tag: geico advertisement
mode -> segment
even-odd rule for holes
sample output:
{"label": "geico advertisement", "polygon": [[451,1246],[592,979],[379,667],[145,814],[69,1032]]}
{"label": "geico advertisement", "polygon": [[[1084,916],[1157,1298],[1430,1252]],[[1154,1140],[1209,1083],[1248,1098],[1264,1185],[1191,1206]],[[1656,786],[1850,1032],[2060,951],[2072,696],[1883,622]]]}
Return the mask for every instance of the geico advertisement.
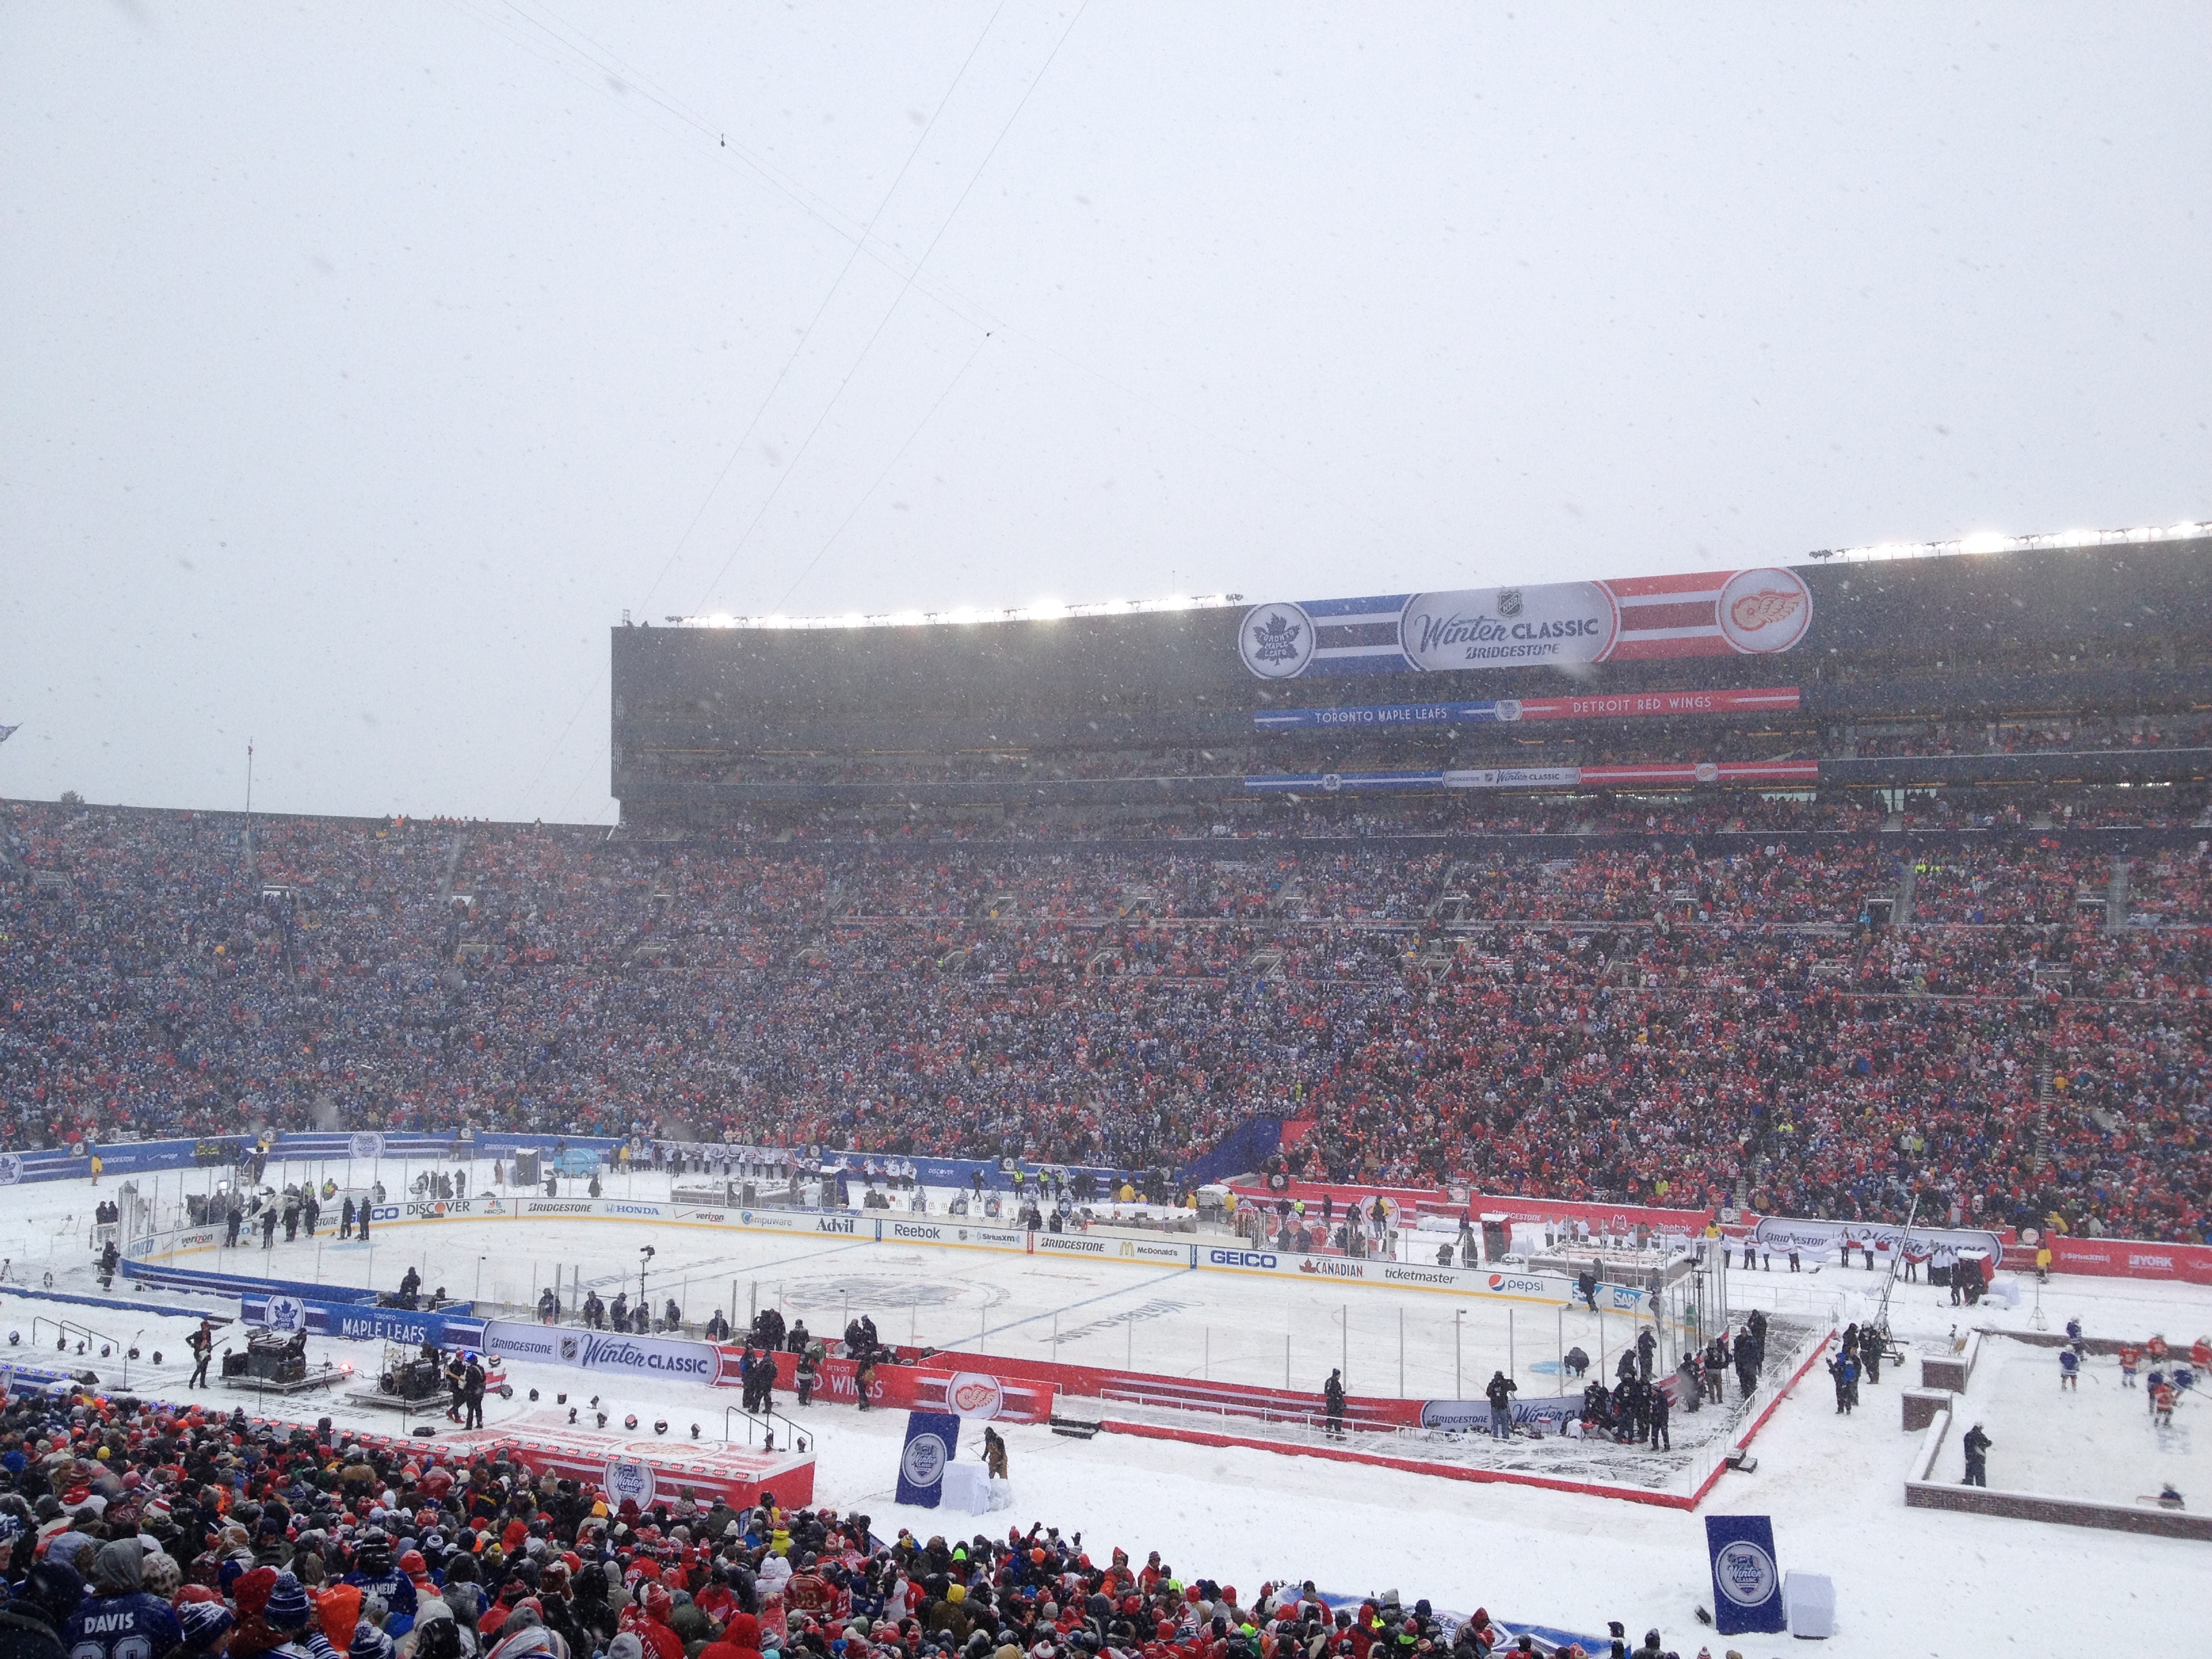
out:
{"label": "geico advertisement", "polygon": [[495,1321],[485,1325],[483,1345],[488,1352],[514,1360],[568,1366],[591,1370],[714,1382],[720,1370],[720,1353],[710,1345],[681,1340],[606,1334],[577,1328]]}

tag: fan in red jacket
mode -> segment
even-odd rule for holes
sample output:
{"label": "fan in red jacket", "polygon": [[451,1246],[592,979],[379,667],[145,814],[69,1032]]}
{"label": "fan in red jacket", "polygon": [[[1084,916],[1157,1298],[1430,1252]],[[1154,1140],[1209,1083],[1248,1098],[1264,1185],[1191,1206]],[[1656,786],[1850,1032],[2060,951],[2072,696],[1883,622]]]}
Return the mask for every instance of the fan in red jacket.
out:
{"label": "fan in red jacket", "polygon": [[665,1587],[657,1582],[646,1584],[639,1600],[623,1610],[619,1628],[636,1634],[646,1650],[647,1659],[686,1659],[684,1642],[668,1623],[673,1608],[672,1598]]}
{"label": "fan in red jacket", "polygon": [[732,1615],[720,1636],[702,1650],[699,1659],[761,1659],[758,1621],[753,1615],[739,1611]]}

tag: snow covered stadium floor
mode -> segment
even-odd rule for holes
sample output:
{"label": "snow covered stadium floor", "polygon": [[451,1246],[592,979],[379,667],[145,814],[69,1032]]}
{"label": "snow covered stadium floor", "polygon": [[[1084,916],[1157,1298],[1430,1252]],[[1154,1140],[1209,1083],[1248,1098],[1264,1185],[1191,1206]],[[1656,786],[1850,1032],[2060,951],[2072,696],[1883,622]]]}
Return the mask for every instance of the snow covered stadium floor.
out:
{"label": "snow covered stadium floor", "polygon": [[[1040,1520],[1249,1589],[1267,1578],[1310,1578],[1334,1593],[1395,1589],[1445,1607],[1573,1631],[1656,1625],[1684,1656],[1735,1644],[1750,1658],[1803,1650],[1786,1638],[1717,1639],[1692,1614],[1710,1600],[1701,1515],[1738,1512],[1773,1516],[1782,1567],[1827,1573],[1837,1581],[1840,1634],[1823,1650],[1838,1656],[2036,1654],[2076,1648],[2166,1653],[2197,1650],[2212,1604],[2212,1553],[2201,1544],[1905,1508],[1901,1488],[1922,1439],[1900,1431],[1897,1394],[1909,1376],[1887,1370],[1854,1417],[1836,1416],[1826,1378],[1815,1370],[1759,1437],[1755,1474],[1726,1474],[1699,1514],[1263,1452],[1105,1436],[1086,1442],[1008,1426],[1017,1511],[985,1517],[899,1509],[890,1499],[903,1414],[816,1406],[817,1502],[867,1511],[879,1530],[970,1531]],[[531,1228],[526,1244],[493,1222],[475,1248],[465,1224],[388,1229],[376,1239],[375,1282],[389,1285],[410,1261],[464,1297],[483,1255],[485,1296],[523,1303],[559,1262],[581,1267],[586,1284],[635,1285],[640,1245],[656,1246],[648,1282],[657,1301],[690,1281],[690,1307],[780,1285],[787,1308],[834,1336],[847,1309],[872,1310],[886,1340],[975,1343],[979,1323],[989,1351],[1049,1358],[1053,1312],[1060,1313],[1062,1359],[1278,1382],[1287,1333],[1296,1385],[1314,1388],[1347,1346],[1335,1315],[1349,1305],[1354,1387],[1396,1393],[1398,1313],[1407,1318],[1407,1393],[1448,1394],[1452,1376],[1449,1308],[1439,1296],[1047,1259],[1003,1258],[592,1221]],[[0,1200],[0,1255],[11,1261],[7,1284],[99,1295],[88,1258],[92,1189],[71,1183],[13,1188]],[[2077,1278],[2054,1280],[2044,1299],[2053,1328],[2078,1313],[2094,1335],[2165,1334],[2180,1344],[2212,1326],[2212,1290]],[[623,1384],[620,1394],[571,1370],[516,1364],[514,1401],[489,1402],[488,1422],[528,1411],[527,1389],[605,1394],[610,1409],[718,1436],[732,1391],[679,1383]],[[29,1335],[33,1318],[60,1315],[166,1359],[131,1368],[131,1391],[183,1399],[185,1317],[132,1314],[0,1296],[0,1329]],[[1863,1316],[1875,1279],[1831,1267],[1820,1274],[1735,1274],[1734,1298],[1819,1322]],[[2120,1443],[2076,1412],[2033,1453],[2038,1488],[2103,1496]],[[1904,1285],[1892,1306],[1900,1339],[1938,1349],[1962,1316],[1940,1291]],[[1459,1335],[1468,1391],[1504,1360],[1504,1334],[1469,1316]],[[329,1282],[368,1282],[368,1252],[324,1241],[320,1275]],[[1515,1331],[1523,1386],[1539,1389],[1557,1332]],[[391,1433],[390,1414],[347,1408],[313,1395],[294,1412]],[[2025,1425],[1992,1418],[1992,1474],[2008,1485],[2008,1449],[2029,1456]],[[312,1279],[315,1247],[278,1243],[270,1272]],[[2171,1475],[2196,1510],[2212,1506],[2193,1454]],[[1971,1323],[2027,1329],[2031,1305],[1983,1306]],[[371,1363],[374,1346],[315,1340],[310,1356]],[[2118,1379],[2110,1359],[2094,1361],[2084,1404]],[[134,1300],[232,1310],[219,1299],[151,1294]],[[2130,1441],[2119,1485],[2150,1492]],[[249,1273],[261,1251],[238,1251],[222,1266]],[[2034,1383],[2056,1360],[2022,1352]],[[637,1176],[637,1197],[664,1196],[665,1182]],[[2014,1369],[1989,1371],[1992,1401]],[[1553,1328],[1547,1309],[1521,1317]]]}

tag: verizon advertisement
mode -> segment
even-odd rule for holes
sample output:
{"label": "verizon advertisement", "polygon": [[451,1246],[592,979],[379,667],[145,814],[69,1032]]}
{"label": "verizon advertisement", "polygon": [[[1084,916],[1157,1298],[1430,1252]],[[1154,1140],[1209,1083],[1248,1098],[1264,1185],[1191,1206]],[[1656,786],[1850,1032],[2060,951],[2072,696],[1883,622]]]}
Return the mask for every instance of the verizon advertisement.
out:
{"label": "verizon advertisement", "polygon": [[509,1361],[555,1364],[600,1372],[714,1383],[720,1369],[720,1353],[713,1345],[676,1339],[610,1334],[574,1328],[493,1321],[484,1325],[484,1351]]}
{"label": "verizon advertisement", "polygon": [[1788,569],[1768,568],[1587,582],[1528,585],[1351,599],[1270,603],[1254,606],[1240,623],[1239,652],[1250,673],[1282,680],[1312,674],[1435,672],[1698,656],[1773,653],[1790,650],[1804,638],[1812,621],[1813,597],[1802,580]]}

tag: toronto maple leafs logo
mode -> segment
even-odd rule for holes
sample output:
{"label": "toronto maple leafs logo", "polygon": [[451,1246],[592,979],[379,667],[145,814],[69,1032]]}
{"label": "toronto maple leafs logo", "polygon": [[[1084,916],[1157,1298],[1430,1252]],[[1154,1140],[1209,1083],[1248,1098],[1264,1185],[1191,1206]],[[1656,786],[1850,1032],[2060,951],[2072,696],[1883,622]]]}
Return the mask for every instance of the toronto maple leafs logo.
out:
{"label": "toronto maple leafs logo", "polygon": [[1253,629],[1253,654],[1261,660],[1272,662],[1287,661],[1295,658],[1299,649],[1298,641],[1304,629],[1279,612],[1273,612]]}
{"label": "toronto maple leafs logo", "polygon": [[1274,678],[1292,678],[1303,672],[1313,656],[1313,627],[1303,608],[1287,602],[1257,606],[1245,617],[1240,636],[1241,653],[1247,666],[1255,675]]}

